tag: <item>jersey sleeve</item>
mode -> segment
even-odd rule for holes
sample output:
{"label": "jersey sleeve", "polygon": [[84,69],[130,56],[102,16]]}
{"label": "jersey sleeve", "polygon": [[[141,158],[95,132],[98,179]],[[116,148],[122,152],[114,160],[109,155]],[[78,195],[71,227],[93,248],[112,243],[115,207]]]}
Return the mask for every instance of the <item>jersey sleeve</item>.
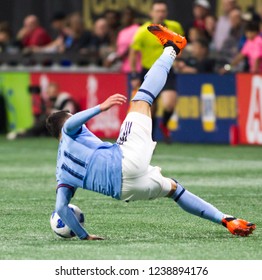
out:
{"label": "jersey sleeve", "polygon": [[74,214],[68,206],[72,197],[74,193],[74,191],[70,188],[61,186],[57,189],[56,202],[56,211],[57,213],[65,224],[81,239],[85,239],[88,235],[87,231],[85,230],[79,222]]}
{"label": "jersey sleeve", "polygon": [[85,123],[90,119],[101,112],[100,107],[100,105],[98,105],[94,107],[80,112],[75,114],[69,118],[68,118],[63,127],[63,130],[66,134],[71,136],[76,134],[81,128],[84,123]]}

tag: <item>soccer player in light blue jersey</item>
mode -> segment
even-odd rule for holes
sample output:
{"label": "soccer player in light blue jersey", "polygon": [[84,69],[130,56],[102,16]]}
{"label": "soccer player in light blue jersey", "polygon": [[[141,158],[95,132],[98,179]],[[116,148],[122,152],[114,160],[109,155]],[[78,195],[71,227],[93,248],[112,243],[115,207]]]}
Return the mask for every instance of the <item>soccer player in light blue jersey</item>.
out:
{"label": "soccer player in light blue jersey", "polygon": [[159,167],[150,165],[152,156],[156,143],[152,141],[151,134],[152,128],[151,111],[150,107],[164,85],[169,71],[176,57],[186,44],[186,38],[172,32],[160,25],[152,24],[147,29],[156,36],[164,47],[163,53],[148,72],[143,83],[132,101],[131,108],[121,127],[119,138],[115,144],[102,141],[89,131],[85,125],[88,120],[116,105],[120,105],[126,102],[126,97],[120,94],[113,95],[97,106],[72,115],[64,111],[54,113],[47,118],[47,127],[51,134],[60,141],[57,158],[56,176],[57,180],[56,211],[63,221],[81,240],[98,240],[103,238],[88,233],[80,224],[68,206],[77,188],[81,188],[97,192],[123,201],[148,200],[164,197],[168,197],[172,199],[183,209],[187,212],[225,226],[233,235],[248,236],[257,226],[244,220],[238,219],[232,216],[226,215],[210,204],[188,191],[174,179],[163,177]]}

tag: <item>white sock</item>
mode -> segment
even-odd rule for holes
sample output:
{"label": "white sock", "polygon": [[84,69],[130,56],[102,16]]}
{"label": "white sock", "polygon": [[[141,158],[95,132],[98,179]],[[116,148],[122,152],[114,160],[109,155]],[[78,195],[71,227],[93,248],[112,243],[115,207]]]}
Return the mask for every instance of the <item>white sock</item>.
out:
{"label": "white sock", "polygon": [[167,54],[167,55],[171,56],[171,58],[175,60],[176,56],[176,52],[172,46],[167,46],[169,47],[165,47],[163,53]]}

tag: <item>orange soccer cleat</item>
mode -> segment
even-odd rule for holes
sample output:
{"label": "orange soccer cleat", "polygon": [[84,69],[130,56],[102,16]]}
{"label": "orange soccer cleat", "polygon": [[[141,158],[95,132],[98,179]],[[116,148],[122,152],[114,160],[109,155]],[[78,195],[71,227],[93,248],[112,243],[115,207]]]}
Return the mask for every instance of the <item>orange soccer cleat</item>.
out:
{"label": "orange soccer cleat", "polygon": [[256,229],[256,225],[254,224],[241,219],[238,219],[234,217],[224,217],[222,221],[222,225],[226,227],[233,235],[246,236],[250,235]]}
{"label": "orange soccer cleat", "polygon": [[167,46],[170,45],[174,47],[175,45],[175,49],[177,53],[177,54],[186,46],[187,42],[186,38],[178,34],[171,31],[165,27],[160,24],[152,24],[147,27],[147,28],[150,32],[158,38],[160,42],[163,46]]}

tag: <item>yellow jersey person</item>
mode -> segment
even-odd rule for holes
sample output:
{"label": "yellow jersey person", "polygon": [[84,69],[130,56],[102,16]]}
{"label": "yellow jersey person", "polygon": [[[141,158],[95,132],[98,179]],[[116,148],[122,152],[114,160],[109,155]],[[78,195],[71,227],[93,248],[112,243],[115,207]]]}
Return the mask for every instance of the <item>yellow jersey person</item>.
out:
{"label": "yellow jersey person", "polygon": [[[170,30],[183,36],[184,31],[180,23],[166,19],[168,14],[168,7],[165,1],[158,0],[153,2],[150,13],[151,20],[139,27],[133,39],[129,55],[129,58],[131,70],[131,84],[134,92],[137,90],[143,81],[145,75],[157,59],[161,54],[163,50],[162,46],[157,42],[152,34],[147,29],[148,24],[160,24],[166,27]],[[163,117],[159,126],[166,142],[170,143],[171,139],[170,132],[167,127],[168,122],[174,111],[177,98],[177,93],[175,87],[175,75],[171,68],[171,70],[166,83],[161,93],[161,97],[163,105]],[[136,70],[137,60],[140,59],[141,54],[141,59],[142,69],[141,73],[137,73]],[[152,106],[153,132],[155,125],[154,118],[157,110],[156,106]],[[148,51],[153,50],[155,51]]]}

